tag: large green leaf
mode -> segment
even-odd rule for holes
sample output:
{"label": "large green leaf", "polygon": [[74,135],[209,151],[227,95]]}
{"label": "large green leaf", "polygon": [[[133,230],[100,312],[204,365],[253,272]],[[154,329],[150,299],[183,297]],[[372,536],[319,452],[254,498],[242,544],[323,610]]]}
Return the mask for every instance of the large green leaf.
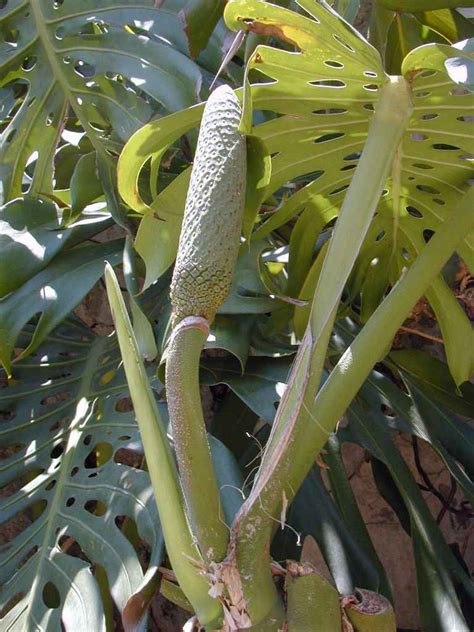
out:
{"label": "large green leaf", "polygon": [[[1,176],[5,199],[12,199],[27,190],[32,194],[51,193],[53,181],[53,159],[61,133],[71,111],[105,162],[112,160],[105,150],[116,152],[122,142],[149,119],[155,108],[173,111],[190,105],[196,101],[202,75],[194,63],[160,37],[145,36],[148,28],[161,20],[161,16],[151,0],[142,3],[126,0],[118,6],[113,0],[86,0],[79,5],[68,2],[39,2],[35,0],[11,0],[2,4],[0,10],[0,27],[3,34],[0,84],[7,104],[3,118],[7,125],[2,134],[4,146]],[[33,173],[30,183],[24,179],[24,170],[30,160]],[[131,29],[141,27],[140,36]]]}
{"label": "large green leaf", "polygon": [[31,278],[18,289],[0,301],[0,362],[10,372],[12,352],[15,348],[19,334],[28,321],[37,314],[42,313],[33,335],[26,346],[19,348],[21,355],[27,355],[34,351],[52,329],[61,323],[76,306],[102,275],[104,260],[108,259],[113,264],[120,263],[123,244],[121,239],[102,244],[84,244],[58,254],[47,267]]}
{"label": "large green leaf", "polygon": [[45,266],[65,245],[72,231],[64,229],[61,225],[61,216],[53,203],[41,201],[18,199],[0,208],[0,247],[2,255],[0,263],[0,299],[18,287],[31,276]]}
{"label": "large green leaf", "polygon": [[66,228],[63,224],[64,216],[54,204],[49,201],[20,198],[0,207],[0,249],[1,253],[0,270],[0,299],[20,286],[26,281],[45,267],[62,250],[75,245],[110,226],[111,222],[108,213],[86,213],[80,222]]}
{"label": "large green leaf", "polygon": [[[277,115],[253,128],[252,133],[263,141],[271,157],[271,177],[265,192],[267,199],[294,180],[303,178],[303,184],[290,197],[283,195],[277,210],[257,225],[253,239],[262,238],[303,212],[322,228],[337,216],[366,139],[370,122],[383,84],[389,80],[377,51],[325,4],[310,0],[298,0],[303,12],[297,13],[257,0],[233,0],[226,6],[225,17],[229,27],[273,37],[290,50],[259,45],[249,60],[247,70],[253,81],[245,107],[251,103],[254,112],[273,113]],[[413,112],[402,140],[377,211],[360,253],[355,271],[350,281],[348,300],[360,302],[364,319],[370,315],[389,284],[393,284],[423,249],[428,239],[455,210],[466,190],[472,171],[469,160],[469,114],[473,106],[467,88],[456,84],[449,75],[449,61],[453,59],[466,63],[472,53],[441,44],[430,44],[413,50],[403,61],[402,73],[410,84],[413,97]],[[170,265],[177,247],[176,235],[171,242],[167,235],[178,233],[187,179],[174,183],[173,198],[179,202],[166,210],[162,204],[170,195],[165,188],[150,205],[159,214],[163,210],[163,222],[150,225],[152,209],[142,200],[138,187],[138,175],[151,157],[157,164],[169,145],[200,121],[201,109],[193,109],[147,125],[132,137],[121,156],[120,191],[129,205],[146,215],[148,242],[165,232],[166,264]],[[427,294],[440,323],[451,371],[458,384],[468,379],[474,364],[474,352],[466,354],[466,348],[474,348],[472,327],[442,277],[438,277]],[[290,290],[297,293],[312,263],[306,258],[305,264],[292,266],[299,278],[288,281]],[[472,266],[474,235],[468,234],[459,248],[459,254]],[[154,269],[146,282],[150,283],[162,266]]]}
{"label": "large green leaf", "polygon": [[[1,485],[10,490],[0,501],[4,533],[12,520],[8,540],[0,549],[1,629],[17,630],[36,629],[86,631],[111,629],[111,606],[102,598],[109,590],[116,607],[122,613],[132,597],[142,605],[127,614],[137,626],[147,604],[147,586],[153,581],[162,553],[162,537],[148,474],[140,468],[141,448],[115,338],[98,338],[77,321],[65,321],[32,357],[15,365],[12,379],[3,378],[0,405],[2,420],[0,435],[1,447],[8,456],[3,460],[0,475]],[[19,341],[26,348],[31,342],[35,327],[27,326]],[[137,548],[140,541],[147,544],[149,553],[143,558],[143,544]]]}

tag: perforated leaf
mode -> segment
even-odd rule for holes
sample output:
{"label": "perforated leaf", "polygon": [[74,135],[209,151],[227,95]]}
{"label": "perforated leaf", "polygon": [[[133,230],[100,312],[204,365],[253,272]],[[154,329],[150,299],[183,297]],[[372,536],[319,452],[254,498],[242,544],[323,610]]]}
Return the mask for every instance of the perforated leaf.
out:
{"label": "perforated leaf", "polygon": [[[4,150],[1,173],[5,199],[12,199],[28,189],[31,194],[52,192],[53,158],[62,128],[69,116],[78,120],[104,161],[111,162],[106,150],[113,152],[158,109],[173,111],[195,103],[202,75],[194,63],[160,37],[137,36],[128,26],[160,32],[161,15],[151,0],[142,3],[126,0],[118,6],[113,0],[87,0],[79,4],[60,0],[10,0],[1,4],[0,13],[1,42],[0,86],[2,90],[4,109],[2,117],[7,123],[2,135]],[[28,161],[33,174],[30,181],[24,180],[24,171]],[[171,16],[166,14],[163,18],[164,31]]]}
{"label": "perforated leaf", "polygon": [[[289,197],[284,196],[277,210],[257,226],[253,239],[262,238],[304,211],[305,221],[310,223],[315,234],[337,216],[367,137],[369,125],[383,84],[388,81],[378,52],[326,5],[312,0],[298,0],[304,11],[300,14],[257,0],[233,0],[226,6],[225,17],[229,27],[278,38],[288,50],[260,45],[249,60],[247,70],[253,78],[260,74],[261,82],[251,86],[251,102],[254,111],[275,112],[278,116],[253,128],[253,134],[263,140],[272,158],[271,178],[266,191],[267,198],[293,179],[302,179],[306,184]],[[378,209],[360,254],[355,272],[351,279],[349,300],[361,303],[362,318],[366,319],[381,299],[387,287],[398,279],[404,267],[410,265],[433,233],[455,211],[472,175],[469,152],[472,145],[469,132],[473,104],[466,87],[453,82],[448,72],[450,59],[470,60],[469,46],[459,50],[448,45],[432,44],[415,49],[404,60],[402,70],[412,89],[413,112],[395,159]],[[474,356],[464,350],[474,347],[470,322],[440,276],[426,293],[440,322],[451,370],[457,384],[467,379],[474,365]],[[171,140],[198,123],[200,113],[197,109],[170,117],[165,125],[153,123],[138,132],[124,150],[120,161],[129,169],[126,183],[120,180],[123,195],[129,203],[143,209],[136,184],[131,184],[151,155],[158,159]],[[290,246],[290,260],[298,275],[297,281],[290,276],[288,289],[297,297],[312,260],[301,261]],[[469,234],[459,248],[459,253],[472,267],[474,236]],[[176,211],[174,207],[171,230],[161,227],[167,234],[177,230]],[[166,190],[158,195],[152,205],[156,209],[165,198]],[[174,244],[167,252],[169,266]],[[163,136],[154,135],[161,127]]]}
{"label": "perforated leaf", "polygon": [[[147,603],[146,586],[153,580],[162,552],[162,538],[148,474],[140,468],[141,454],[138,431],[131,406],[115,338],[98,338],[77,321],[66,321],[33,356],[15,365],[11,381],[1,376],[0,405],[0,444],[3,458],[0,479],[2,487],[0,569],[0,627],[4,630],[46,629],[85,632],[105,630],[111,625],[111,604],[101,596],[109,591],[119,611],[123,611],[129,599],[143,589],[140,606],[132,618],[137,625]],[[21,344],[28,345],[34,328],[28,327],[22,335]]]}

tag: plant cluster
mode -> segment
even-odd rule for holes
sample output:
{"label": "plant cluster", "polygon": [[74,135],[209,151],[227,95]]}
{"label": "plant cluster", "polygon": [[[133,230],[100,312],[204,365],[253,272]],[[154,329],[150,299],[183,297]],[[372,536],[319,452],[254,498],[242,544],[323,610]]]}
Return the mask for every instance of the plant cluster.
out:
{"label": "plant cluster", "polygon": [[[149,605],[157,591],[189,612],[189,630],[395,631],[394,594],[354,495],[343,459],[345,444],[363,447],[377,488],[411,540],[416,571],[420,627],[427,631],[467,631],[474,626],[474,590],[463,550],[446,542],[439,525],[451,515],[469,521],[473,496],[474,341],[472,296],[474,227],[472,183],[473,22],[459,10],[464,0],[376,0],[361,34],[354,26],[360,17],[359,0],[274,0],[124,0],[0,0],[0,117],[2,148],[0,171],[0,385],[0,628],[7,630],[111,630],[119,619],[125,630],[150,630]],[[72,312],[103,276],[105,285],[117,332],[99,337]],[[436,324],[437,358],[429,348],[399,348],[394,342],[404,331],[434,337],[405,324],[419,319],[423,308]],[[420,447],[435,452],[449,474],[451,492],[441,493],[423,468]],[[201,403],[202,385],[214,393],[214,415],[205,419]],[[399,435],[412,442],[416,473],[399,451]],[[332,578],[323,577],[311,551],[315,540]],[[428,493],[438,499],[439,513],[435,517],[425,501]]]}

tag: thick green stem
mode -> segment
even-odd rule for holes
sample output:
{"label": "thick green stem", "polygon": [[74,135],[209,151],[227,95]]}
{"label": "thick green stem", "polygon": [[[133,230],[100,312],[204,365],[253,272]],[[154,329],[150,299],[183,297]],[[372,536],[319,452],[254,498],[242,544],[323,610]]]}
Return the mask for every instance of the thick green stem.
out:
{"label": "thick green stem", "polygon": [[105,271],[108,298],[113,316],[127,380],[144,448],[149,473],[158,509],[162,529],[169,558],[181,588],[195,609],[201,623],[208,626],[209,630],[215,629],[222,614],[221,604],[208,595],[209,585],[206,579],[200,574],[202,559],[192,537],[184,511],[184,503],[178,480],[177,471],[152,390],[140,355],[131,324],[114,271],[108,264]]}
{"label": "thick green stem", "polygon": [[[380,360],[381,351],[388,349],[393,338],[407,315],[435,278],[463,238],[474,225],[474,216],[472,209],[474,202],[474,193],[470,192],[466,196],[463,203],[449,223],[445,223],[433,237],[413,265],[375,312],[342,357],[317,395],[305,393],[298,417],[298,421],[273,476],[269,478],[267,486],[261,490],[259,499],[260,505],[253,504],[243,517],[242,523],[246,530],[237,532],[238,562],[245,562],[245,568],[249,569],[251,561],[248,556],[249,541],[243,540],[249,525],[256,525],[262,508],[268,512],[269,507],[276,514],[279,504],[271,504],[278,500],[277,494],[281,494],[281,501],[290,502],[298,489],[328,438],[375,364]],[[266,531],[257,530],[253,542],[259,549],[265,546],[272,534],[272,526],[270,521],[257,523],[264,526]],[[255,566],[255,576],[262,582],[263,574],[260,566]]]}
{"label": "thick green stem", "polygon": [[221,561],[226,555],[229,533],[225,523],[220,504],[219,493],[202,411],[199,383],[199,364],[200,354],[209,333],[209,324],[204,318],[191,316],[182,320],[173,331],[169,346],[166,367],[166,385],[167,399],[180,477],[186,504],[188,519],[204,560],[208,562]]}
{"label": "thick green stem", "polygon": [[[373,367],[380,359],[380,352],[389,348],[393,338],[407,316],[442,268],[466,234],[474,227],[474,192],[470,191],[464,198],[463,202],[451,219],[437,231],[421,254],[378,308],[343,355],[315,399],[313,410],[323,431],[331,432],[355,396]],[[318,451],[325,445],[319,440],[315,446]]]}
{"label": "thick green stem", "polygon": [[[233,552],[242,580],[242,590],[250,618],[255,623],[265,619],[274,608],[276,593],[270,570],[269,549],[273,528],[281,520],[279,509],[292,499],[317,455],[306,435],[307,427],[318,428],[318,422],[313,422],[311,409],[319,386],[329,340],[341,295],[377,207],[403,133],[412,111],[410,88],[403,77],[390,77],[383,86],[370,128],[368,138],[343,204],[323,266],[314,298],[310,321],[293,367],[285,394],[280,404],[272,431],[254,487],[236,520],[232,534]],[[299,453],[306,448],[312,456],[309,461]],[[297,480],[299,485],[292,485],[289,480]],[[323,431],[324,438],[327,439],[328,431]]]}

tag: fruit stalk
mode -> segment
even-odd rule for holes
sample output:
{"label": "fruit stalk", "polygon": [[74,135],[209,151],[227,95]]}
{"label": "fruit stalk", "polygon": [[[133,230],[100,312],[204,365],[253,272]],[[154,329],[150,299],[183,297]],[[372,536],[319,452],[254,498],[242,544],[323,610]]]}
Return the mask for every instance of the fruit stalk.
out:
{"label": "fruit stalk", "polygon": [[186,203],[176,262],[171,286],[172,320],[173,329],[169,347],[166,368],[166,382],[167,398],[180,476],[189,522],[204,560],[208,563],[222,560],[226,554],[229,535],[221,510],[217,483],[202,412],[199,388],[199,357],[209,332],[209,325],[229,292],[240,243],[245,192],[246,158],[246,140],[238,131],[241,115],[240,104],[232,89],[222,85],[211,94],[204,111]]}

